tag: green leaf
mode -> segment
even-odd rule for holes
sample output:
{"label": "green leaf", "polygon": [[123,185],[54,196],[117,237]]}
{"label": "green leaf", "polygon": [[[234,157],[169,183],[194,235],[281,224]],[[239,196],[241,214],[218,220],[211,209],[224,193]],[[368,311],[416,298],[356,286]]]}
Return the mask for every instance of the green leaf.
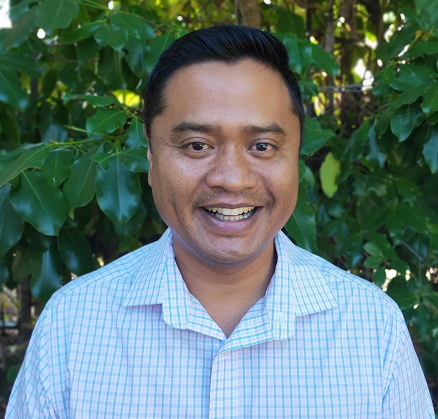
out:
{"label": "green leaf", "polygon": [[391,236],[395,236],[401,233],[402,229],[403,220],[402,216],[397,209],[398,208],[393,208],[388,212],[385,223],[387,228],[391,235]]}
{"label": "green leaf", "polygon": [[420,302],[419,296],[413,291],[407,288],[389,288],[387,293],[398,305],[401,310],[405,310],[411,308],[415,305]]}
{"label": "green leaf", "polygon": [[117,28],[126,31],[128,35],[137,38],[142,41],[155,37],[155,34],[153,30],[150,26],[144,19],[137,15],[119,12],[112,12],[110,15],[110,20],[112,25]]}
{"label": "green leaf", "polygon": [[72,150],[68,149],[55,149],[49,153],[43,166],[42,165],[41,173],[46,180],[50,185],[54,187],[58,187],[68,176],[70,172],[70,168],[74,161],[75,154]]}
{"label": "green leaf", "polygon": [[79,6],[75,0],[46,0],[39,6],[37,14],[36,25],[42,28],[47,32],[51,32],[55,29],[60,28],[64,29],[68,27],[74,18],[78,16],[79,10]]}
{"label": "green leaf", "polygon": [[147,147],[138,147],[136,148],[130,149],[123,151],[120,155],[120,160],[122,164],[132,172],[143,172],[147,173],[149,170],[149,163],[147,159]]}
{"label": "green leaf", "polygon": [[122,66],[122,58],[123,54],[119,52],[108,46],[103,48],[100,53],[100,58],[98,62],[98,71],[103,81],[110,89],[114,90],[121,89],[125,89],[127,85]]}
{"label": "green leaf", "polygon": [[416,58],[420,56],[425,54],[428,55],[432,55],[438,53],[438,42],[430,42],[432,41],[427,42],[423,40],[420,40],[417,44],[413,45],[403,56],[403,59],[414,58]]}
{"label": "green leaf", "polygon": [[318,121],[314,118],[310,118],[306,116],[305,123],[305,127],[304,140],[300,152],[301,155],[310,155],[321,148],[325,144],[328,139],[334,135],[333,131],[326,129],[322,130]]}
{"label": "green leaf", "polygon": [[419,86],[424,86],[430,84],[433,80],[434,75],[427,67],[423,67],[414,65],[406,65],[400,64],[400,75],[389,83],[393,89],[401,91],[409,91]]}
{"label": "green leaf", "polygon": [[148,45],[147,50],[148,48],[148,53],[146,57],[146,67],[149,74],[157,63],[160,56],[170,45],[175,39],[173,33],[169,31],[165,33],[154,38]]}
{"label": "green leaf", "polygon": [[322,189],[325,195],[330,198],[334,195],[338,188],[336,180],[341,171],[341,166],[340,161],[336,159],[332,153],[330,152],[326,157],[320,168],[320,176]]}
{"label": "green leaf", "polygon": [[428,229],[428,221],[426,217],[418,211],[418,208],[404,204],[399,203],[397,207],[398,212],[402,217],[405,225],[417,232],[422,233],[427,233]]}
{"label": "green leaf", "polygon": [[395,110],[391,117],[390,122],[391,129],[394,134],[398,137],[399,141],[403,141],[407,139],[412,132],[414,128],[415,121],[411,109],[410,105],[405,105]]}
{"label": "green leaf", "polygon": [[386,154],[382,152],[379,148],[376,138],[375,129],[374,124],[369,131],[369,140],[367,146],[367,153],[365,157],[368,163],[372,169],[376,170],[382,168],[386,160]]}
{"label": "green leaf", "polygon": [[54,236],[58,235],[59,231],[65,220],[67,215],[67,209],[61,193],[60,189],[50,186],[39,172],[35,172],[25,171],[20,174],[21,179],[19,187],[9,193],[12,205],[21,218],[34,226],[37,230],[46,235],[50,236]]}
{"label": "green leaf", "polygon": [[29,96],[27,92],[22,88],[21,80],[20,79],[15,72],[11,70],[4,67],[0,67],[0,102],[4,102],[9,104],[16,109],[20,110],[24,110],[28,102]]}
{"label": "green leaf", "polygon": [[127,34],[124,29],[120,29],[114,28],[110,25],[106,23],[102,23],[94,33],[94,37],[97,43],[103,47],[108,45],[112,47],[115,51],[121,51],[124,45],[127,40]]}
{"label": "green leaf", "polygon": [[30,224],[26,222],[23,235],[32,248],[39,250],[44,251],[49,249],[53,242],[53,236],[47,236],[39,232]]}
{"label": "green leaf", "polygon": [[130,68],[135,75],[140,78],[147,78],[149,73],[146,64],[146,59],[148,52],[146,43],[134,37],[129,36],[124,48],[128,51],[128,55],[125,56],[125,59]]}
{"label": "green leaf", "polygon": [[108,134],[123,126],[127,118],[126,112],[124,110],[116,109],[98,109],[95,115],[87,120],[86,127],[88,133],[91,134],[91,133]]}
{"label": "green leaf", "polygon": [[435,81],[425,90],[424,99],[421,105],[421,107],[426,115],[428,116],[438,111],[438,80],[436,81]]}
{"label": "green leaf", "polygon": [[392,113],[391,109],[388,106],[377,121],[376,122],[374,126],[375,128],[375,132],[380,135],[383,135],[387,130],[390,122],[390,118]]}
{"label": "green leaf", "polygon": [[84,98],[87,102],[88,103],[94,106],[99,107],[104,107],[112,105],[120,105],[119,101],[114,97],[112,96],[99,96],[85,95]]}
{"label": "green leaf", "polygon": [[71,32],[64,34],[60,36],[60,42],[66,44],[75,43],[86,39],[92,37],[94,33],[103,21],[96,21],[88,23],[83,25],[79,28]]}
{"label": "green leaf", "polygon": [[112,162],[116,155],[108,152],[99,152],[90,156],[90,159],[96,162],[106,171],[107,171]]}
{"label": "green leaf", "polygon": [[61,125],[57,124],[50,124],[45,131],[41,132],[42,136],[42,142],[44,143],[63,142],[67,140],[68,138],[68,133],[66,129]]}
{"label": "green leaf", "polygon": [[95,150],[91,150],[73,163],[69,177],[63,186],[63,195],[66,202],[68,211],[74,208],[82,207],[88,204],[95,194],[95,186],[97,163],[91,160],[90,156],[95,153]]}
{"label": "green leaf", "polygon": [[369,256],[364,262],[364,266],[368,268],[376,269],[377,268],[381,265],[382,261],[382,259],[381,257],[373,256]]}
{"label": "green leaf", "polygon": [[289,58],[289,64],[294,71],[303,74],[306,72],[312,61],[312,44],[307,41],[300,41],[295,35],[289,34],[284,37],[283,42],[288,52]]}
{"label": "green leaf", "polygon": [[29,262],[30,259],[35,252],[35,250],[24,241],[20,241],[14,250],[15,256],[12,263],[11,267],[11,271],[13,280],[16,284],[20,283],[27,277],[31,274],[31,268]]}
{"label": "green leaf", "polygon": [[395,76],[396,74],[394,69],[390,65],[386,65],[382,70],[377,73],[375,80],[373,91],[374,96],[379,99],[383,99],[388,94],[390,90],[389,86],[391,82],[395,80]]}
{"label": "green leaf", "polygon": [[10,185],[4,185],[0,190],[0,259],[19,241],[22,235],[24,224],[23,220],[17,215],[10,202],[9,197]]}
{"label": "green leaf", "polygon": [[57,240],[59,253],[62,260],[71,272],[79,276],[83,275],[90,272],[95,268],[92,254],[92,250],[89,242],[82,232],[75,228],[62,228]]}
{"label": "green leaf", "polygon": [[382,251],[378,244],[373,242],[367,242],[364,246],[364,250],[370,254],[371,256],[375,256],[381,258],[384,256]]}
{"label": "green leaf", "polygon": [[431,172],[434,173],[438,172],[438,127],[434,126],[431,131],[431,135],[429,141],[424,145],[423,150],[423,154],[426,162],[430,168]]}
{"label": "green leaf", "polygon": [[30,287],[32,294],[42,302],[47,302],[53,293],[59,289],[61,285],[63,277],[63,265],[56,246],[54,243],[48,250],[36,253],[30,260],[30,264],[32,275],[30,283]]}
{"label": "green leaf", "polygon": [[387,45],[387,57],[385,61],[393,58],[400,54],[404,50],[405,46],[411,44],[415,40],[416,34],[416,26],[412,25],[405,26],[392,37],[390,41]]}
{"label": "green leaf", "polygon": [[49,147],[39,144],[28,149],[23,152],[19,156],[16,160],[6,163],[1,165],[0,176],[0,187],[9,182],[13,179],[25,169],[34,168],[40,168],[42,167],[49,152]]}
{"label": "green leaf", "polygon": [[9,52],[4,54],[0,54],[0,66],[9,68],[11,70],[17,70],[22,71],[32,77],[40,77],[42,73],[42,68],[37,66],[35,59],[31,56],[25,55],[15,52]]}
{"label": "green leaf", "polygon": [[99,206],[102,210],[110,219],[115,224],[125,224],[135,213],[139,208],[141,190],[138,173],[134,173],[123,166],[120,160],[120,155],[118,155],[113,160],[107,172],[100,167],[97,169],[96,188],[96,193]]}
{"label": "green leaf", "polygon": [[141,146],[147,147],[148,145],[143,129],[141,120],[135,117],[132,121],[131,124],[127,130],[125,136],[125,148],[129,149]]}
{"label": "green leaf", "polygon": [[380,287],[385,283],[386,279],[386,268],[385,266],[381,266],[374,272],[373,277],[373,282],[376,286]]}
{"label": "green leaf", "polygon": [[402,106],[405,105],[414,103],[419,97],[424,95],[425,91],[425,90],[424,86],[420,86],[404,92],[393,101],[389,103],[389,111],[397,109]]}
{"label": "green leaf", "polygon": [[139,207],[135,214],[130,218],[128,222],[123,225],[114,224],[114,229],[119,237],[132,237],[139,232],[142,227],[147,214],[147,209],[141,199]]}
{"label": "green leaf", "polygon": [[84,63],[94,58],[99,51],[101,50],[101,46],[95,42],[94,38],[89,38],[82,41],[79,41],[76,45],[76,52],[77,58],[80,63]]}
{"label": "green leaf", "polygon": [[277,30],[280,32],[292,33],[299,37],[304,37],[305,31],[306,33],[304,20],[301,16],[286,9],[278,6],[277,11],[278,20],[277,23]]}
{"label": "green leaf", "polygon": [[339,71],[339,67],[336,63],[334,59],[333,55],[323,50],[320,46],[316,44],[312,44],[312,64],[316,67],[324,70],[332,76],[336,76]]}
{"label": "green leaf", "polygon": [[288,232],[296,241],[299,246],[307,250],[311,250],[316,240],[316,225],[314,213],[306,198],[305,192],[305,188],[300,188],[297,204],[292,215],[285,225],[285,227]]}
{"label": "green leaf", "polygon": [[352,133],[351,137],[347,143],[342,158],[343,161],[351,163],[359,159],[362,155],[364,151],[364,146],[368,139],[369,129],[369,120],[366,120],[361,126]]}
{"label": "green leaf", "polygon": [[3,41],[3,45],[5,50],[21,45],[29,36],[31,32],[34,27],[34,23],[39,6],[35,6],[26,13],[22,15],[16,24],[10,29],[6,29],[7,33]]}

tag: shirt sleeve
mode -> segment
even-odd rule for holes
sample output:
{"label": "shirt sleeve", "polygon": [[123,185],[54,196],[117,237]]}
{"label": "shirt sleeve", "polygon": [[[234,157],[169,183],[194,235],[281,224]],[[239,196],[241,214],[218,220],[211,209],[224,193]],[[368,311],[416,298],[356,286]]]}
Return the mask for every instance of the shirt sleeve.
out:
{"label": "shirt sleeve", "polygon": [[401,313],[400,312],[397,321],[397,344],[395,351],[389,384],[384,395],[383,402],[383,419],[435,419],[432,402],[426,381],[420,364],[407,328]]}
{"label": "shirt sleeve", "polygon": [[52,385],[50,374],[51,369],[50,362],[51,350],[50,352],[49,331],[50,325],[49,321],[50,315],[50,311],[47,306],[39,318],[32,334],[29,345],[26,352],[25,358],[13,387],[6,412],[6,419],[51,419],[60,418],[54,410],[51,394]]}

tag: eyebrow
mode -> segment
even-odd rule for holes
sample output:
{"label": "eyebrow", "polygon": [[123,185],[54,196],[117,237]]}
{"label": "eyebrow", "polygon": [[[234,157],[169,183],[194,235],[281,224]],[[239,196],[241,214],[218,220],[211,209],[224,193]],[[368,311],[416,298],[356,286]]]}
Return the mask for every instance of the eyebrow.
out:
{"label": "eyebrow", "polygon": [[[201,124],[187,121],[183,121],[177,125],[172,129],[172,133],[177,134],[183,133],[188,131],[192,131],[205,133],[210,134],[221,130],[220,125],[210,124]],[[276,123],[272,123],[267,125],[262,126],[254,125],[247,125],[243,127],[243,131],[248,134],[252,134],[269,133],[277,135],[286,135],[285,130],[281,126]]]}

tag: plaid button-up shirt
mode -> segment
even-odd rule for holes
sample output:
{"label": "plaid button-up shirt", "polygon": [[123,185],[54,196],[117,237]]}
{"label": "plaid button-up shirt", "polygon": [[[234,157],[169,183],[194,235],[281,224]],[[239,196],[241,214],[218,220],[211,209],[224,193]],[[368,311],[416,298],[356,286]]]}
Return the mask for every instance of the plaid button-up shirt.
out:
{"label": "plaid button-up shirt", "polygon": [[276,235],[277,267],[265,296],[249,310],[228,339],[194,296],[189,293],[175,262],[171,234],[169,229],[158,242],[144,247],[90,274],[74,280],[53,295],[39,318],[7,408],[6,419],[186,418],[259,419],[291,418],[308,419],[435,418],[425,379],[402,315],[396,304],[378,288],[293,245],[283,233]]}

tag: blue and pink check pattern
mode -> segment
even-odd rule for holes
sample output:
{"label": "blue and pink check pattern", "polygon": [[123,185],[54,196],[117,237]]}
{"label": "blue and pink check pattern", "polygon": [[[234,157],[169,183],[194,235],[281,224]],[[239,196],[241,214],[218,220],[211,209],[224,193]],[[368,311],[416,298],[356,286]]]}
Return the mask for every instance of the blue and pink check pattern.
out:
{"label": "blue and pink check pattern", "polygon": [[276,235],[275,242],[278,258],[275,274],[265,296],[250,309],[228,339],[186,287],[175,262],[171,234],[169,229],[158,242],[144,247],[92,273],[72,281],[54,294],[39,318],[9,402],[6,419],[184,418],[259,419],[291,418],[308,419],[435,418],[425,379],[402,315],[395,303],[378,288],[293,245],[283,233]]}

